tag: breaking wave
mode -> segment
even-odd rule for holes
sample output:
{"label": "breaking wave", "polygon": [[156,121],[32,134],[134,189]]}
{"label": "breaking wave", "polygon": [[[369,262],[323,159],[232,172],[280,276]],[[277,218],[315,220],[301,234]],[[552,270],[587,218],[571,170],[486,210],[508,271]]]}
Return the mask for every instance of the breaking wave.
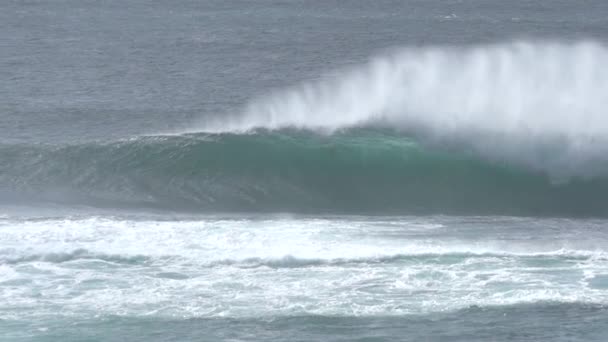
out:
{"label": "breaking wave", "polygon": [[121,141],[95,142],[67,145],[0,145],[0,201],[36,200],[106,206],[132,206],[210,211],[266,211],[321,212],[567,215],[605,216],[608,211],[608,67],[608,48],[592,41],[570,44],[521,42],[469,47],[441,47],[408,49],[375,59],[368,64],[319,81],[255,100],[241,113],[205,121],[197,132],[170,136],[150,136]]}

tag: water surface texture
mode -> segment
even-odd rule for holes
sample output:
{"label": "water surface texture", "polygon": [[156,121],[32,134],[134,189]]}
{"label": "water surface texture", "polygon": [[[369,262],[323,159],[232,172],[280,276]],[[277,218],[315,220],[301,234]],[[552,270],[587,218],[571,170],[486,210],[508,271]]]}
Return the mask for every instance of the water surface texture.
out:
{"label": "water surface texture", "polygon": [[608,178],[608,2],[602,1],[159,1],[6,0],[0,6],[0,341],[604,341],[608,333]]}

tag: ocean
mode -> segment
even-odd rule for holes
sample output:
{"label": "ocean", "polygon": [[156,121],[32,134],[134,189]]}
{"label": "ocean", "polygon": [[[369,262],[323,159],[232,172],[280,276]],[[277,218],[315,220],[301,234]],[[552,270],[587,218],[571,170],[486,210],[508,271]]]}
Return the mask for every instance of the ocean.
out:
{"label": "ocean", "polygon": [[0,6],[0,341],[604,341],[608,339],[608,157],[608,1],[529,0],[281,1],[6,0]]}

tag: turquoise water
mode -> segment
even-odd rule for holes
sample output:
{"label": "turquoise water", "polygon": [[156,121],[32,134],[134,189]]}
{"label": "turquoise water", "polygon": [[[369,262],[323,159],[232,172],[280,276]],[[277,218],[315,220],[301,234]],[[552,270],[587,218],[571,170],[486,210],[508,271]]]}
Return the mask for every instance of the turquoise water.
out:
{"label": "turquoise water", "polygon": [[197,340],[216,339],[323,340],[452,338],[457,340],[486,339],[491,332],[496,340],[570,340],[574,336],[583,340],[601,340],[608,306],[608,261],[604,220],[426,216],[400,217],[256,215],[250,216],[185,216],[168,218],[164,215],[80,217],[74,213],[68,216],[50,217],[7,216],[1,220],[1,327],[7,340],[52,339],[83,340]]}

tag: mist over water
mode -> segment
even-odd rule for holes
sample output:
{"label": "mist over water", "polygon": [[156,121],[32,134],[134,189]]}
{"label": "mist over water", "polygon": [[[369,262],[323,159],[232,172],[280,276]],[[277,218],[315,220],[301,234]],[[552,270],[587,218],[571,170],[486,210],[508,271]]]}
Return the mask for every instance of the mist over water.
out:
{"label": "mist over water", "polygon": [[608,118],[605,114],[608,107],[608,50],[605,45],[592,41],[570,43],[523,41],[467,47],[452,47],[406,48],[392,54],[373,58],[369,63],[318,82],[306,84],[252,101],[243,113],[214,120],[205,120],[201,130],[213,132],[243,132],[258,128],[272,129],[289,128],[308,129],[328,133],[354,127],[391,127],[427,143],[461,146],[491,160],[517,164],[548,172],[558,182],[573,176],[592,177],[608,172],[606,156],[608,149]]}

